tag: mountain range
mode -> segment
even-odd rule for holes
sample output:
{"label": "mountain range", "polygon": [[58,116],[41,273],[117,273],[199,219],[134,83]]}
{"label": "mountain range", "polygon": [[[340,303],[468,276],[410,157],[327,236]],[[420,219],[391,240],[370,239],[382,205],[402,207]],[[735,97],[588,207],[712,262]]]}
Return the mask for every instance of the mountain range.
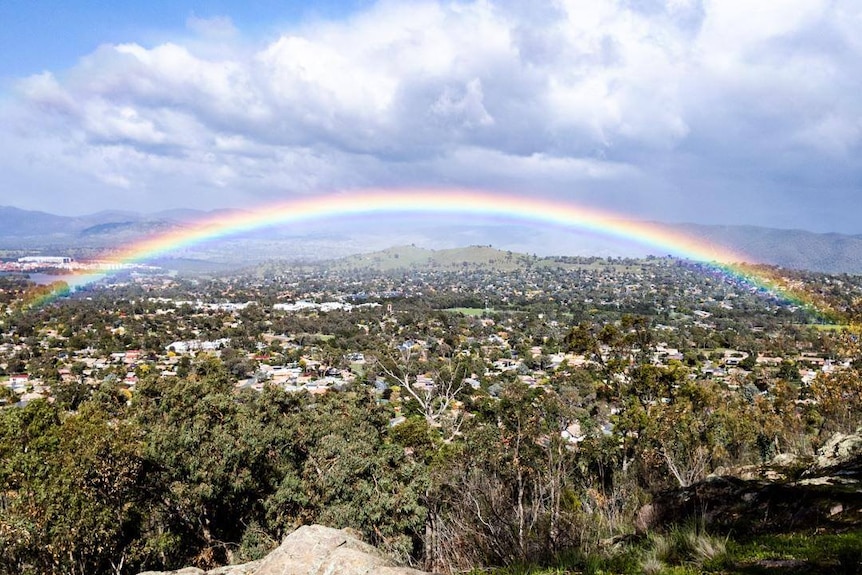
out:
{"label": "mountain range", "polygon": [[[468,218],[393,217],[382,223],[361,218],[293,224],[257,230],[171,252],[167,257],[204,261],[228,265],[245,265],[251,262],[278,259],[303,261],[329,259],[400,245],[412,245],[435,249],[477,245],[492,245],[500,249],[541,255],[624,256],[666,255],[643,245],[579,231],[520,224],[478,221]],[[150,236],[183,229],[202,219],[221,213],[187,209],[144,214],[121,211],[106,211],[80,216],[64,216],[6,206],[0,208],[0,256],[11,257],[34,253],[56,255],[89,255]],[[745,255],[752,262],[830,273],[862,273],[862,236],[749,226],[686,224],[662,224],[673,230]]]}

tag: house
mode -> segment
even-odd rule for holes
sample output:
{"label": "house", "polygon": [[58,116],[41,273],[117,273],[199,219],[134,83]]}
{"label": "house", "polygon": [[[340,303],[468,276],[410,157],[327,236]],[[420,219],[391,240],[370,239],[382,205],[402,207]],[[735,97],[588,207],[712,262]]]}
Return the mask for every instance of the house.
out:
{"label": "house", "polygon": [[29,381],[29,374],[24,373],[22,374],[14,374],[9,377],[9,384],[12,386],[18,386],[27,385]]}
{"label": "house", "polygon": [[580,422],[576,421],[567,426],[561,433],[561,437],[568,442],[577,444],[586,439],[587,435],[582,430]]}

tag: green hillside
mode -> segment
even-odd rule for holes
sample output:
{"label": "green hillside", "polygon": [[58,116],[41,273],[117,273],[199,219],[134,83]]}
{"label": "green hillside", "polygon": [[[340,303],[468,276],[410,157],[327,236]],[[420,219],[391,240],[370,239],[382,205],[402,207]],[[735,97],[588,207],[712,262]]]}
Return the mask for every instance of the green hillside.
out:
{"label": "green hillside", "polygon": [[332,269],[370,269],[381,271],[428,269],[453,270],[467,267],[510,271],[522,268],[532,262],[545,261],[535,257],[497,249],[490,246],[473,246],[451,249],[433,250],[412,246],[399,246],[372,253],[354,255],[332,262]]}

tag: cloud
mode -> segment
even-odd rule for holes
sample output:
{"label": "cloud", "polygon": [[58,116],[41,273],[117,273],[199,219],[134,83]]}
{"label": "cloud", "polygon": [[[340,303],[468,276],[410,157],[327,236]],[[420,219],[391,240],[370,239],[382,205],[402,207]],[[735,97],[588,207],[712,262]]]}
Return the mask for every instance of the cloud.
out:
{"label": "cloud", "polygon": [[[840,198],[847,203],[846,184],[861,181],[862,77],[858,67],[862,46],[853,23],[862,23],[862,9],[850,1],[796,0],[778,5],[726,0],[568,1],[525,7],[519,2],[380,2],[343,20],[300,23],[265,41],[242,36],[228,17],[187,19],[195,38],[145,46],[132,43],[103,46],[80,59],[76,67],[20,79],[0,110],[0,120],[12,128],[0,141],[7,165],[45,149],[44,170],[29,181],[33,202],[48,202],[51,183],[69,171],[88,185],[75,189],[67,209],[102,207],[121,198],[139,208],[181,204],[217,207],[327,190],[382,185],[473,185],[568,197],[622,211],[635,209],[657,219],[704,219],[703,206],[750,199],[753,191],[794,203],[778,221],[771,206],[752,203],[742,216],[753,222],[801,225],[812,202],[822,203],[829,183],[842,182]],[[850,225],[846,206],[829,225]],[[10,185],[22,186],[27,177],[20,169]],[[820,199],[810,197],[819,184]]]}

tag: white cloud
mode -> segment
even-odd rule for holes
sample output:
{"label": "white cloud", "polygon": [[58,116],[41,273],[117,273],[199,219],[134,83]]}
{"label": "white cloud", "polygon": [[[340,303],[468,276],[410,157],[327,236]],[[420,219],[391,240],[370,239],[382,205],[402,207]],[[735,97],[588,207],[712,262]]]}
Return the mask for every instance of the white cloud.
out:
{"label": "white cloud", "polygon": [[134,108],[129,106],[117,107],[107,105],[103,102],[94,102],[87,112],[83,125],[84,130],[97,141],[107,141],[111,142],[124,141],[144,146],[164,143],[167,138],[166,134],[157,128],[152,120],[144,117]]}
{"label": "white cloud", "polygon": [[481,82],[477,77],[468,82],[461,90],[446,87],[443,92],[431,106],[430,113],[446,123],[450,122],[460,127],[467,129],[482,126],[488,126],[494,124],[494,120],[484,107],[484,97]]}
{"label": "white cloud", "polygon": [[21,79],[0,112],[8,131],[0,142],[8,164],[26,150],[52,165],[37,178],[45,188],[67,169],[94,185],[76,192],[96,207],[123,189],[138,207],[178,201],[178,189],[203,197],[211,206],[335,188],[438,183],[530,187],[538,193],[567,194],[572,181],[601,201],[618,201],[621,207],[649,204],[680,219],[696,213],[700,202],[684,205],[691,173],[734,173],[744,198],[761,182],[771,186],[802,171],[809,182],[821,177],[816,161],[800,166],[797,157],[845,158],[846,180],[862,174],[858,153],[862,136],[862,74],[858,67],[862,46],[852,22],[862,22],[862,9],[852,2],[809,0],[775,3],[681,0],[642,4],[623,1],[577,0],[530,6],[479,0],[472,2],[380,2],[343,21],[315,21],[296,26],[263,43],[242,37],[228,17],[187,19],[195,38],[153,45],[109,44],[82,58],[76,67]]}

